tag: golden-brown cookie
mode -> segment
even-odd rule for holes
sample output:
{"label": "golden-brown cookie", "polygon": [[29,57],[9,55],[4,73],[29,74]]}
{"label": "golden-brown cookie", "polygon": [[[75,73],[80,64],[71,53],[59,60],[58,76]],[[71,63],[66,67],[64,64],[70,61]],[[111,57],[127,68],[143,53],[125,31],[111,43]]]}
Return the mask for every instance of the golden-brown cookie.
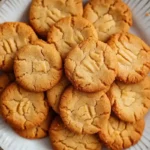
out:
{"label": "golden-brown cookie", "polygon": [[55,48],[56,47],[52,44],[49,44],[41,40],[37,40],[32,44],[24,46],[24,47],[17,52],[14,62],[14,72],[16,77],[16,81],[23,87],[28,90],[32,91],[39,92],[45,91],[52,88],[52,87],[58,83],[61,78],[62,72],[62,61],[60,55]]}
{"label": "golden-brown cookie", "polygon": [[83,42],[75,47],[68,55],[65,60],[65,71],[68,78],[76,88],[82,91],[87,92],[96,92],[102,90],[106,92],[115,79],[117,73],[117,69],[118,65],[117,64],[117,60],[114,51],[106,44],[100,41],[94,40],[95,39],[91,39]]}
{"label": "golden-brown cookie", "polygon": [[132,15],[130,10],[128,6],[121,0],[90,0],[89,3],[87,3],[84,9],[84,14],[83,16],[87,19],[92,22],[96,29],[98,34],[99,40],[106,42],[112,34],[118,33],[123,31],[127,32],[132,24]]}
{"label": "golden-brown cookie", "polygon": [[49,105],[52,107],[55,112],[59,114],[59,105],[61,97],[61,96],[63,93],[65,89],[70,83],[66,77],[64,76],[66,75],[63,75],[60,81],[51,89],[47,91],[47,97]]}
{"label": "golden-brown cookie", "polygon": [[25,138],[32,139],[36,139],[43,138],[47,136],[48,136],[48,131],[50,127],[50,124],[52,120],[52,109],[48,114],[46,120],[40,124],[40,125],[29,129],[21,130],[13,128],[16,133]]}
{"label": "golden-brown cookie", "polygon": [[133,124],[129,123],[126,123],[120,120],[114,116],[111,116],[107,125],[103,126],[103,131],[102,129],[99,133],[99,136],[102,142],[104,142],[106,145],[107,146],[113,150],[120,150],[128,148],[133,145],[137,143],[140,139],[142,135],[144,129],[145,123],[144,119],[140,120],[137,122]]}
{"label": "golden-brown cookie", "polygon": [[117,56],[118,64],[119,65],[118,70],[117,79],[126,83],[136,83],[140,81],[145,78],[145,77],[148,73],[150,69],[150,47],[143,41],[138,37],[129,33],[121,33],[119,34],[113,35],[109,41],[108,42],[108,43],[110,46],[115,52]]}
{"label": "golden-brown cookie", "polygon": [[7,122],[14,127],[18,129],[23,129],[21,130],[32,128],[36,126],[41,124],[46,118],[49,110],[47,102],[44,99],[44,93],[36,93],[27,91],[14,82],[5,89],[2,94],[1,97],[0,107],[2,115]]}
{"label": "golden-brown cookie", "polygon": [[77,134],[67,129],[67,128],[63,123],[59,117],[56,117],[54,121],[53,121],[50,129],[49,132],[50,137],[52,146],[53,146],[54,150],[101,150],[102,147],[100,142],[97,136],[95,135],[81,134]]}
{"label": "golden-brown cookie", "polygon": [[16,53],[19,49],[25,45],[26,45],[33,42],[33,41],[37,39],[37,37],[32,28],[26,24],[25,23],[17,22],[10,22],[6,23],[0,24],[0,69],[2,69],[4,71],[12,71],[13,69],[13,61]]}
{"label": "golden-brown cookie", "polygon": [[89,38],[98,38],[97,35],[96,31],[93,25],[89,21],[84,18],[80,17],[67,17],[62,19],[52,26],[48,34],[48,38],[47,38],[49,43],[53,43],[55,44],[57,49],[60,53],[62,58],[65,59],[69,51],[73,49],[76,45]]}
{"label": "golden-brown cookie", "polygon": [[12,82],[15,80],[14,77],[14,75],[13,74],[9,74],[4,73],[0,74],[0,96],[1,94],[6,87]]}
{"label": "golden-brown cookie", "polygon": [[118,81],[114,82],[110,89],[108,93],[108,96],[110,100],[112,105],[112,109],[115,114],[122,120],[128,122],[135,122],[144,118],[150,107],[150,77],[146,77],[145,79],[138,83],[134,84],[125,84]]}
{"label": "golden-brown cookie", "polygon": [[30,22],[32,26],[38,34],[44,37],[46,37],[49,30],[51,26],[59,20],[65,17],[70,16],[82,16],[83,12],[82,0],[45,0],[32,0],[32,2],[30,10]]}
{"label": "golden-brown cookie", "polygon": [[77,133],[93,134],[99,132],[97,131],[101,130],[102,126],[106,124],[109,118],[111,110],[110,102],[108,98],[104,92],[89,93],[85,93],[78,91],[71,86],[64,91],[64,92],[61,98],[60,105],[60,115],[65,125],[71,130]]}

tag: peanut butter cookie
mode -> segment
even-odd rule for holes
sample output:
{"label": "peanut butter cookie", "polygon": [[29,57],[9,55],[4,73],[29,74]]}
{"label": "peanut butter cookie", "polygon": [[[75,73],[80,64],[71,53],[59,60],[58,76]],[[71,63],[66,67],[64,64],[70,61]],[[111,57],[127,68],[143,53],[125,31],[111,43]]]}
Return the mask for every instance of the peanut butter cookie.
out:
{"label": "peanut butter cookie", "polygon": [[33,42],[33,41],[37,39],[37,37],[32,28],[26,24],[25,23],[15,22],[10,22],[6,23],[0,24],[0,69],[4,71],[12,71],[13,69],[13,63],[16,52],[25,45],[26,45]]}
{"label": "peanut butter cookie", "polygon": [[82,91],[87,92],[96,92],[102,90],[106,92],[115,79],[117,72],[117,68],[118,68],[116,56],[114,51],[106,44],[100,41],[94,40],[95,39],[91,39],[83,42],[75,47],[68,55],[65,60],[65,71],[68,78],[76,88]]}
{"label": "peanut butter cookie", "polygon": [[101,127],[106,124],[109,118],[111,109],[110,102],[105,93],[101,92],[91,93],[85,93],[78,91],[71,86],[70,87],[66,89],[62,96],[60,103],[60,115],[65,125],[71,130],[78,133],[92,134],[97,133],[100,129],[101,131]]}
{"label": "peanut butter cookie", "polygon": [[115,82],[111,87],[108,93],[108,96],[112,104],[112,109],[117,116],[122,120],[128,122],[135,122],[143,118],[149,110],[150,106],[150,77],[146,77],[145,79],[138,83],[134,84],[125,84],[118,81]]}
{"label": "peanut butter cookie", "polygon": [[48,132],[50,125],[50,124],[52,120],[52,111],[49,112],[51,113],[48,113],[46,120],[41,124],[38,126],[28,129],[24,130],[20,130],[13,128],[16,132],[17,133],[21,136],[25,138],[32,139],[36,139],[43,138],[47,136],[48,136]]}
{"label": "peanut butter cookie", "polygon": [[53,43],[56,45],[57,49],[60,53],[62,58],[65,59],[69,51],[73,49],[76,45],[87,39],[92,37],[98,39],[96,31],[93,25],[87,20],[81,17],[67,17],[62,19],[52,26],[49,33],[48,34],[48,41],[49,43]]}
{"label": "peanut butter cookie", "polygon": [[65,89],[70,83],[68,80],[65,76],[64,74],[63,76],[59,82],[60,83],[58,83],[51,89],[47,91],[47,96],[49,104],[53,109],[55,112],[59,114],[59,106],[61,97]]}
{"label": "peanut butter cookie", "polygon": [[120,150],[128,148],[133,145],[137,143],[140,139],[142,135],[144,129],[145,123],[144,119],[140,120],[137,122],[133,124],[129,123],[126,123],[120,120],[114,116],[111,116],[107,125],[103,126],[103,129],[99,132],[99,136],[103,143],[104,142],[110,149],[115,150]]}
{"label": "peanut butter cookie", "polygon": [[98,34],[99,40],[106,42],[112,34],[118,33],[123,31],[127,32],[132,24],[132,14],[128,6],[121,0],[90,0],[87,4],[84,9],[84,14],[83,16],[88,20],[92,22],[96,29]]}
{"label": "peanut butter cookie", "polygon": [[82,0],[45,0],[32,0],[32,2],[30,10],[30,22],[33,27],[38,34],[44,37],[46,37],[49,30],[51,26],[59,20],[65,17],[70,16],[82,16],[83,12]]}
{"label": "peanut butter cookie", "polygon": [[96,135],[80,134],[76,134],[67,129],[67,128],[63,123],[59,117],[57,117],[52,123],[51,127],[49,131],[49,133],[52,145],[55,150],[101,150],[102,148],[101,144],[97,136]]}
{"label": "peanut butter cookie", "polygon": [[46,101],[44,99],[44,93],[38,93],[30,92],[25,90],[15,83],[12,83],[12,84],[8,86],[2,94],[1,96],[1,100],[0,107],[2,115],[7,122],[14,127],[22,130],[32,128],[36,126],[41,124],[46,118],[48,113],[48,105]]}
{"label": "peanut butter cookie", "polygon": [[16,80],[20,85],[26,89],[31,91],[40,92],[45,91],[52,88],[52,87],[58,83],[61,78],[62,72],[62,61],[60,55],[55,48],[56,47],[52,44],[49,44],[41,40],[37,40],[32,44],[24,46],[22,49],[20,49],[16,55],[14,62],[14,70],[16,78]]}
{"label": "peanut butter cookie", "polygon": [[118,70],[117,79],[126,83],[136,83],[140,81],[145,78],[145,77],[148,73],[150,69],[150,47],[143,41],[138,37],[129,33],[122,33],[114,35],[113,35],[109,41],[108,42],[108,43],[110,46],[115,52],[116,53],[119,67]]}

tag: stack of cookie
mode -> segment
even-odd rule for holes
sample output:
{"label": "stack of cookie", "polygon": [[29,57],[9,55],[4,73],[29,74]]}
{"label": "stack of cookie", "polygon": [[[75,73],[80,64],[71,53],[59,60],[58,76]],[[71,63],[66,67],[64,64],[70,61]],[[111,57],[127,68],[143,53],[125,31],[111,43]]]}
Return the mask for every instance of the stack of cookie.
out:
{"label": "stack of cookie", "polygon": [[[45,137],[49,134],[54,150],[61,150],[63,149],[70,150],[74,149],[79,150],[100,150],[103,142],[109,148],[116,150],[127,148],[137,143],[141,137],[145,126],[144,118],[150,107],[150,79],[147,75],[150,69],[150,47],[138,37],[127,32],[132,24],[132,14],[127,5],[120,0],[90,0],[83,9],[82,0],[33,0],[31,4],[29,20],[30,19],[31,26],[20,22],[8,22],[0,25],[0,68],[5,74],[0,75],[0,108],[2,116],[11,127],[21,136],[32,139]],[[52,110],[56,112],[55,119]],[[9,74],[14,71],[14,76]]]}

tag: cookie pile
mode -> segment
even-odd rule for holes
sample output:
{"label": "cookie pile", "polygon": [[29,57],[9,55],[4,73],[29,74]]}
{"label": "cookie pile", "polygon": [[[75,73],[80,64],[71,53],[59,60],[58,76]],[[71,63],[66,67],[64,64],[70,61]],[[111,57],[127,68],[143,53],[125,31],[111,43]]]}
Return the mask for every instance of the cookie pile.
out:
{"label": "cookie pile", "polygon": [[[30,13],[29,17],[31,26],[20,22],[8,22],[0,25],[0,68],[4,73],[0,77],[0,108],[2,116],[13,129],[17,133],[21,136],[29,139],[42,138],[49,135],[54,150],[61,150],[63,149],[70,150],[74,149],[79,150],[101,150],[103,144],[113,150],[119,150],[127,148],[137,143],[141,139],[145,124],[144,118],[150,107],[150,78],[148,75],[150,68],[150,48],[143,40],[136,36],[129,33],[128,32],[132,23],[132,14],[127,5],[120,0],[91,0],[83,7],[82,0],[33,0],[31,4]],[[57,114],[53,115],[52,109]]]}

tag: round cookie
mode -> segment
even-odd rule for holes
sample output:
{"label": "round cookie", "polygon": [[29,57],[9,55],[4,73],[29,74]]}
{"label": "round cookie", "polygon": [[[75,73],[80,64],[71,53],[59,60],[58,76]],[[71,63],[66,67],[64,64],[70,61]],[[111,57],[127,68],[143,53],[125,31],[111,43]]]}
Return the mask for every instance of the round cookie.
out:
{"label": "round cookie", "polygon": [[62,19],[52,26],[48,34],[48,36],[47,38],[49,43],[54,43],[57,48],[57,49],[60,53],[62,58],[65,59],[69,51],[73,49],[76,45],[89,38],[98,38],[97,35],[96,31],[93,25],[87,20],[81,17],[67,17]]}
{"label": "round cookie", "polygon": [[51,26],[52,25],[61,19],[68,16],[82,16],[83,12],[83,9],[82,0],[45,0],[32,0],[32,4],[31,5],[29,19],[30,17],[30,22],[32,26],[38,34],[44,37],[46,37],[49,30]]}
{"label": "round cookie", "polygon": [[10,22],[6,23],[0,24],[0,69],[4,71],[12,71],[13,69],[13,63],[16,52],[25,45],[26,45],[33,42],[33,41],[37,39],[37,37],[32,28],[26,24],[25,23],[15,22]]}
{"label": "round cookie", "polygon": [[114,116],[111,116],[107,125],[103,126],[103,129],[99,132],[99,136],[102,142],[104,142],[110,149],[115,150],[120,150],[128,148],[133,145],[137,143],[140,139],[142,135],[144,129],[145,123],[144,119],[140,120],[137,122],[133,124],[129,123],[126,123],[120,120]]}
{"label": "round cookie", "polygon": [[59,117],[56,117],[54,121],[53,121],[51,126],[49,130],[49,133],[52,145],[55,150],[73,150],[101,150],[102,148],[101,144],[97,136],[96,135],[80,134],[75,134],[75,133],[70,131],[63,123]]}
{"label": "round cookie", "polygon": [[13,74],[9,74],[4,73],[0,74],[0,96],[1,94],[8,85],[15,80],[14,77],[14,75]]}
{"label": "round cookie", "polygon": [[12,126],[18,129],[22,129],[21,130],[32,128],[36,126],[41,124],[46,118],[49,110],[47,102],[44,99],[44,93],[36,93],[27,91],[19,86],[18,84],[14,83],[12,83],[12,84],[8,86],[2,94],[1,97],[0,107],[2,115],[7,122]]}
{"label": "round cookie", "polygon": [[87,92],[96,92],[102,90],[106,92],[115,79],[117,73],[117,69],[118,65],[117,64],[117,60],[115,54],[111,48],[106,44],[100,41],[97,41],[93,39],[91,39],[83,42],[75,47],[68,55],[65,60],[65,71],[68,78],[76,88],[82,91]]}
{"label": "round cookie", "polygon": [[60,81],[51,89],[47,91],[47,97],[49,104],[53,109],[55,112],[59,114],[59,105],[61,97],[61,96],[63,93],[65,89],[70,83],[66,77],[64,76],[66,75],[63,75]]}
{"label": "round cookie", "polygon": [[129,33],[121,33],[119,34],[113,35],[111,38],[108,42],[108,43],[110,46],[115,52],[117,56],[118,64],[118,70],[117,79],[123,82],[128,83],[136,83],[140,81],[145,78],[145,77],[148,73],[150,69],[150,47],[143,41],[138,37]]}
{"label": "round cookie", "polygon": [[16,81],[23,87],[28,90],[32,91],[39,92],[45,91],[52,88],[52,87],[58,83],[61,78],[62,72],[62,62],[61,58],[54,45],[53,44],[49,44],[41,40],[37,40],[32,44],[24,46],[24,47],[17,52],[14,62],[14,72],[16,77]]}
{"label": "round cookie", "polygon": [[48,115],[45,121],[43,122],[38,126],[28,129],[24,130],[20,130],[13,128],[16,132],[17,133],[21,136],[25,138],[32,139],[36,139],[43,138],[47,136],[48,136],[48,132],[50,125],[50,124],[52,120],[52,109],[48,114]]}
{"label": "round cookie", "polygon": [[89,134],[93,134],[98,132],[101,130],[102,126],[106,124],[109,118],[111,109],[110,102],[105,93],[104,92],[90,93],[85,93],[78,91],[71,86],[65,90],[61,98],[60,105],[60,115],[65,125],[71,130],[75,132],[80,134],[82,133]]}
{"label": "round cookie", "polygon": [[112,109],[115,114],[122,120],[128,122],[135,122],[143,118],[149,110],[150,106],[150,77],[146,77],[145,79],[138,83],[134,84],[125,84],[121,82],[118,81],[114,82],[110,89],[108,93],[108,96],[112,104]]}
{"label": "round cookie", "polygon": [[119,33],[123,31],[127,32],[132,24],[132,14],[128,6],[121,0],[90,0],[89,3],[87,3],[84,9],[84,12],[83,17],[92,22],[96,29],[98,34],[99,40],[106,42],[112,34]]}

